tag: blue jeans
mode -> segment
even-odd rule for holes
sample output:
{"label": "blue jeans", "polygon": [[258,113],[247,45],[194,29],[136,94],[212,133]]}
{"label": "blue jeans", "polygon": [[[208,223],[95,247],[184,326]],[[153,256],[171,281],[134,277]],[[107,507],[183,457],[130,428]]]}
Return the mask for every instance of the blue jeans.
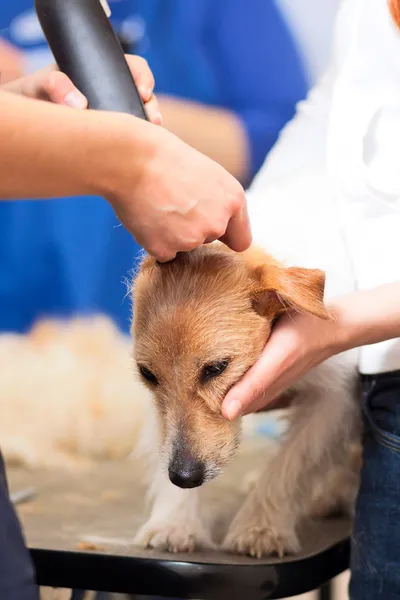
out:
{"label": "blue jeans", "polygon": [[23,537],[19,523],[16,514],[9,498],[8,490],[3,460],[0,453],[0,600],[39,600],[39,592],[35,582],[34,570],[30,560],[30,556],[25,546]]}
{"label": "blue jeans", "polygon": [[364,464],[361,475],[361,482],[356,509],[356,516],[352,541],[350,596],[351,600],[400,600],[400,371],[362,378],[364,417]]}

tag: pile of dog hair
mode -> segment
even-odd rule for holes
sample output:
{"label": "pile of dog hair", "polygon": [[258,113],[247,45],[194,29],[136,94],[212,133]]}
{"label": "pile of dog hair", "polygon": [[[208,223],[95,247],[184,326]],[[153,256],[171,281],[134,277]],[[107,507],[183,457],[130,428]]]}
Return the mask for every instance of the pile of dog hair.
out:
{"label": "pile of dog hair", "polygon": [[7,462],[33,468],[38,467],[75,468],[93,460],[127,458],[139,442],[151,420],[148,415],[152,412],[151,399],[148,392],[135,377],[132,359],[132,341],[121,334],[111,321],[102,317],[76,319],[69,322],[41,321],[26,335],[0,335],[0,447]]}

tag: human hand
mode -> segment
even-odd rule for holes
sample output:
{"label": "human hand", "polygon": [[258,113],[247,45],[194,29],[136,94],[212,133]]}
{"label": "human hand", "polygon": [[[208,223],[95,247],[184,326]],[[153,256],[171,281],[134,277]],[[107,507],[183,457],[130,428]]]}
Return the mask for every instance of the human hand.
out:
{"label": "human hand", "polygon": [[17,48],[0,38],[0,84],[5,84],[22,76],[23,74],[23,56],[21,51]]}
{"label": "human hand", "polygon": [[330,320],[323,320],[312,315],[289,312],[282,317],[273,329],[271,335],[259,360],[228,393],[224,401],[222,408],[223,415],[230,420],[259,410],[269,406],[275,408],[275,403],[280,395],[284,392],[311,369],[341,350],[341,320],[335,314]]}
{"label": "human hand", "polygon": [[[166,130],[141,121],[136,127],[130,144],[121,150],[114,145],[113,156],[113,178],[100,193],[109,200],[121,221],[145,250],[161,262],[172,260],[178,252],[191,250],[203,244],[219,239],[236,251],[245,251],[252,242],[245,195],[242,186],[218,164],[197,151]],[[123,133],[126,138],[130,130],[127,122]],[[118,143],[125,144],[124,139],[118,137]]]}
{"label": "human hand", "polygon": [[[19,94],[29,98],[45,100],[58,104],[80,109],[86,109],[88,105],[87,99],[74,85],[68,76],[58,70],[56,65],[51,65],[37,72],[8,83],[1,88],[4,90]],[[156,98],[153,93],[154,87],[154,77],[147,63],[142,57],[126,55],[126,59],[146,108],[149,119],[156,124],[161,124],[161,116]]]}
{"label": "human hand", "polygon": [[392,351],[394,355],[399,349],[397,338],[400,338],[400,282],[394,282],[375,288],[354,292],[331,300],[326,308],[331,318],[327,320],[321,320],[309,314],[286,313],[276,325],[259,360],[228,393],[223,403],[222,411],[224,416],[230,420],[269,406],[275,407],[274,401],[294,383],[311,369],[334,355],[350,349],[390,340],[394,340]]}

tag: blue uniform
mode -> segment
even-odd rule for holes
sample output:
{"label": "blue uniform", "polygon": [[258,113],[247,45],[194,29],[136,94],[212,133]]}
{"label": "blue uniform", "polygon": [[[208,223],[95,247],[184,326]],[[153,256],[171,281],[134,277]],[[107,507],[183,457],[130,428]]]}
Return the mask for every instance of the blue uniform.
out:
{"label": "blue uniform", "polygon": [[[253,173],[257,170],[285,122],[292,116],[296,102],[305,95],[306,86],[301,65],[291,38],[272,0],[255,0],[250,4],[241,0],[222,0],[115,0],[110,2],[115,27],[135,43],[135,50],[147,58],[156,77],[157,91],[231,109],[239,115],[248,133]],[[126,331],[129,326],[130,301],[126,297],[125,278],[134,265],[139,249],[129,234],[119,224],[109,205],[99,198],[77,198],[45,202],[0,203],[0,330],[25,330],[41,315],[67,316],[74,313],[103,312],[108,314]],[[2,4],[0,11],[0,34],[24,51],[30,71],[47,64],[51,58],[32,8],[32,0],[15,0]]]}

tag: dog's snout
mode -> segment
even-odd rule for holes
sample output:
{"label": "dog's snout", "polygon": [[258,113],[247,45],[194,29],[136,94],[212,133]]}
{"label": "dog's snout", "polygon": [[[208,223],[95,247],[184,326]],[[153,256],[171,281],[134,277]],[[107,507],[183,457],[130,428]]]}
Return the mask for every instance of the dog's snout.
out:
{"label": "dog's snout", "polygon": [[182,457],[176,457],[171,462],[169,466],[169,480],[175,485],[181,488],[194,488],[202,485],[204,481],[205,470],[204,463],[191,457],[180,458]]}

